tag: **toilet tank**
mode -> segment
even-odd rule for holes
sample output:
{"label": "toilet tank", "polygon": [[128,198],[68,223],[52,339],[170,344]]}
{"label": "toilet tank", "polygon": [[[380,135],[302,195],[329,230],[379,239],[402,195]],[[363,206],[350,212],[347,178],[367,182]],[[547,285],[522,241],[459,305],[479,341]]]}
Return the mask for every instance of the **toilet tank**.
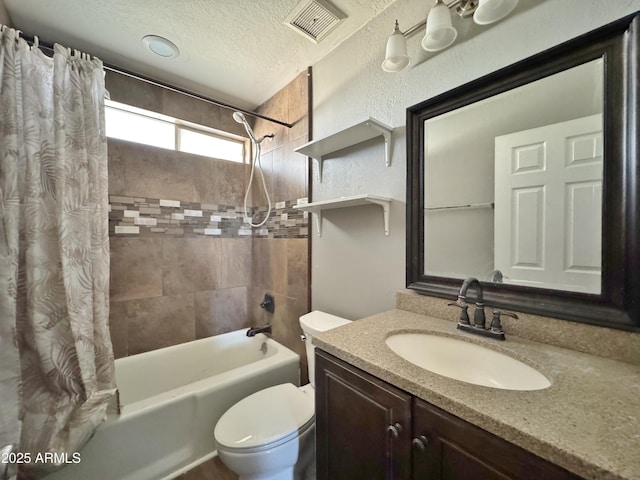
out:
{"label": "toilet tank", "polygon": [[301,327],[305,336],[305,345],[308,364],[308,372],[311,385],[315,388],[315,366],[314,347],[312,344],[312,339],[317,333],[329,330],[351,322],[350,320],[323,312],[316,310],[302,316],[299,319]]}

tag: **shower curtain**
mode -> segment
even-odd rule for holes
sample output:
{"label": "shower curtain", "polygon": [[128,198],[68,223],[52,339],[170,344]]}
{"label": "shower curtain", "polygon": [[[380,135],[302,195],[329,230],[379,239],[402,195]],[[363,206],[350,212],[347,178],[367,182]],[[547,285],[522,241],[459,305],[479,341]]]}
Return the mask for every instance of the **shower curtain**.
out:
{"label": "shower curtain", "polygon": [[[106,417],[107,408],[115,403],[114,361],[108,326],[109,253],[108,232],[107,151],[104,122],[104,80],[101,60],[55,45],[53,59],[28,45],[15,30],[3,26],[0,33],[0,403],[0,449],[11,444],[20,455],[11,457],[20,461],[21,477],[39,476],[60,464],[63,457],[50,455],[77,452]],[[0,477],[5,466],[0,463]]]}

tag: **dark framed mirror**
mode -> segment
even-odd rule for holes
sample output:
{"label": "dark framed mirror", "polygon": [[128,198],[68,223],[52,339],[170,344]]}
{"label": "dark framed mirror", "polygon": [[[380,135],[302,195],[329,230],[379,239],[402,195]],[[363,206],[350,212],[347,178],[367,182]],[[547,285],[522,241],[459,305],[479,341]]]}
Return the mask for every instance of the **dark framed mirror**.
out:
{"label": "dark framed mirror", "polygon": [[423,294],[455,299],[464,278],[475,277],[482,282],[485,305],[640,332],[640,180],[638,128],[640,41],[640,14],[636,13],[407,109],[407,287]]}

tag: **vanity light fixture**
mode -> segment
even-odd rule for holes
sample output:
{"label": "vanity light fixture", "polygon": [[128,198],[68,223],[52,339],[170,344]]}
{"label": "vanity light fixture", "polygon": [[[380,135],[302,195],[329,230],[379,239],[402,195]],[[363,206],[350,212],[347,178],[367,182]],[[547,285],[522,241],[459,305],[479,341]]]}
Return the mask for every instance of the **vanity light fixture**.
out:
{"label": "vanity light fixture", "polygon": [[398,22],[396,19],[394,30],[392,34],[387,41],[385,59],[382,64],[382,69],[387,72],[398,72],[403,70],[410,64],[410,58],[407,53],[407,48],[404,34],[400,31]]}
{"label": "vanity light fixture", "polygon": [[398,22],[396,19],[394,30],[387,42],[385,59],[382,63],[382,69],[387,72],[399,72],[407,68],[410,62],[410,58],[407,54],[406,39],[427,25],[421,44],[423,49],[430,52],[437,52],[445,49],[454,43],[457,37],[457,31],[452,25],[450,9],[455,8],[456,13],[462,18],[472,17],[474,22],[479,25],[488,25],[496,22],[507,16],[516,6],[519,0],[455,0],[447,4],[442,0],[436,0],[435,4],[429,12],[426,20],[412,27],[404,33],[400,31]]}
{"label": "vanity light fixture", "polygon": [[448,6],[441,0],[436,0],[436,3],[429,13],[426,22],[426,28],[425,35],[421,43],[422,48],[427,51],[434,52],[442,50],[451,45],[455,40],[457,36],[457,31],[452,25],[451,15]]}

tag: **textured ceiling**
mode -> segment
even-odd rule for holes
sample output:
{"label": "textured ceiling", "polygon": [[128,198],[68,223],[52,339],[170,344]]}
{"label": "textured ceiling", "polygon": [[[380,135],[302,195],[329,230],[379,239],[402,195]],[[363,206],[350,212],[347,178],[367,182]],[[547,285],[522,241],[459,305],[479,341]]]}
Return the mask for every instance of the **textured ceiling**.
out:
{"label": "textured ceiling", "polygon": [[[58,42],[66,46],[79,49],[100,57],[105,62],[245,108],[252,108],[261,104],[283,87],[299,73],[314,64],[396,0],[332,0],[333,4],[347,14],[347,18],[320,43],[315,44],[282,23],[299,0],[55,0],[4,0],[13,26],[29,35],[37,35],[45,42]],[[142,37],[151,34],[164,36],[180,47],[181,53],[177,59],[165,59],[152,55],[141,42]]]}

